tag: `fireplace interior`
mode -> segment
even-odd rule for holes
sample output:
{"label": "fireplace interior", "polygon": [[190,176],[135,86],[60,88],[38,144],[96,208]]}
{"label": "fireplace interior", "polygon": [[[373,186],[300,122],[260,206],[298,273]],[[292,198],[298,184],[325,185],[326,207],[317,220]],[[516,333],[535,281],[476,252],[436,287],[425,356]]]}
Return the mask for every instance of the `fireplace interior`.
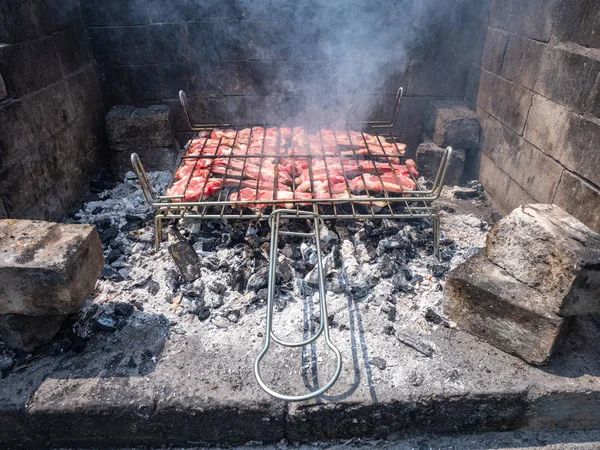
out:
{"label": "fireplace interior", "polygon": [[[100,436],[112,445],[371,438],[428,432],[445,434],[508,429],[600,428],[600,197],[600,4],[590,0],[302,0],[172,0],[25,0],[0,2],[0,256],[0,406],[0,422],[17,431],[0,431],[0,443],[18,447],[28,438],[33,445],[96,445]],[[80,406],[92,418],[77,429],[50,429],[44,415],[56,414],[55,424],[73,417]],[[108,410],[115,435],[97,426]]]}

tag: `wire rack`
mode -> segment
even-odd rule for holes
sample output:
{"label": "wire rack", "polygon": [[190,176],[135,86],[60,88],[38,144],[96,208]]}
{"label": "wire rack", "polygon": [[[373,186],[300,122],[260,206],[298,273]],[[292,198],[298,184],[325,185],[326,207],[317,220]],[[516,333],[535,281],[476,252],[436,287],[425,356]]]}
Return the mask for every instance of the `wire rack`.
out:
{"label": "wire rack", "polygon": [[[326,293],[319,240],[319,230],[325,219],[431,219],[433,228],[435,256],[439,256],[439,217],[430,204],[440,196],[452,151],[449,146],[445,151],[431,189],[424,189],[409,169],[410,189],[393,189],[402,184],[396,170],[397,166],[405,166],[404,147],[390,134],[380,133],[376,135],[351,129],[368,127],[373,130],[388,130],[394,127],[397,121],[402,95],[401,87],[396,96],[392,118],[388,121],[381,121],[339,124],[327,129],[316,127],[304,127],[314,131],[311,138],[295,140],[294,133],[303,130],[292,125],[288,128],[270,126],[266,123],[243,126],[234,124],[199,124],[193,121],[186,95],[181,90],[180,100],[194,136],[186,146],[167,189],[171,190],[175,182],[180,183],[178,195],[158,195],[152,187],[139,156],[132,153],[131,160],[147,202],[155,209],[155,244],[158,251],[163,235],[164,220],[191,219],[268,220],[272,230],[271,236],[265,344],[255,363],[255,376],[260,386],[272,396],[287,401],[302,401],[317,397],[333,386],[340,374],[342,363],[340,352],[329,339],[327,316]],[[272,330],[279,235],[288,235],[314,238],[318,256],[320,323],[317,333],[302,342],[282,341]],[[270,388],[261,378],[260,363],[273,342],[288,347],[298,347],[312,343],[323,334],[337,361],[334,375],[325,386],[310,393],[295,396],[280,393]],[[280,230],[281,220],[313,221],[314,232],[306,233]],[[297,163],[304,164],[303,179],[298,181],[294,172],[283,190],[277,187],[287,175],[281,171],[282,163],[296,167]],[[202,185],[191,185],[196,170],[208,168]],[[252,147],[253,135],[262,135],[261,148]],[[228,128],[228,135],[208,140],[209,136]],[[359,184],[359,195],[351,189],[351,182]],[[210,193],[209,182],[219,186],[215,193]],[[391,183],[384,181],[382,173],[392,175]],[[332,175],[335,171],[339,182],[335,190]],[[186,177],[175,176],[187,166]],[[303,185],[304,192],[298,194],[299,184]],[[376,190],[369,188],[370,182],[375,182]],[[319,175],[314,168],[321,164]],[[266,136],[269,131],[270,137],[268,146]],[[243,140],[245,145],[235,145]]]}

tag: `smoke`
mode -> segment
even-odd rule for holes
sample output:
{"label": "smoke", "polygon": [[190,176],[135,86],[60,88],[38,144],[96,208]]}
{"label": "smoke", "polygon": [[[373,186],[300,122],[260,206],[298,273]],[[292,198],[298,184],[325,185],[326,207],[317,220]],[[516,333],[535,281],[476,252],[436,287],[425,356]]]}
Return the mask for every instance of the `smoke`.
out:
{"label": "smoke", "polygon": [[461,18],[464,13],[466,0],[308,0],[293,2],[279,0],[274,2],[245,2],[239,12],[242,18],[268,18],[277,22],[272,28],[272,35],[268,39],[244,42],[250,56],[275,61],[271,64],[250,64],[248,77],[261,85],[261,92],[268,96],[267,104],[293,99],[290,114],[298,122],[329,123],[389,118],[397,88],[403,85],[405,89],[410,61],[436,58],[436,52],[445,45],[444,40],[455,38],[460,29]]}

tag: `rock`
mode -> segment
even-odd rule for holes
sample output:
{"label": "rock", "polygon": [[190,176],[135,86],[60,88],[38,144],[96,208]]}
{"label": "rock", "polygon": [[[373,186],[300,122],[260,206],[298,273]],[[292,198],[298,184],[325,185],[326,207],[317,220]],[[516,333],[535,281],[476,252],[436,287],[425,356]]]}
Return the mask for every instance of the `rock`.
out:
{"label": "rock", "polygon": [[490,231],[487,238],[486,253],[489,260],[503,269],[516,279],[544,294],[548,300],[550,310],[562,316],[568,316],[600,313],[600,235],[594,232],[556,205],[523,205],[498,222]]}
{"label": "rock", "polygon": [[396,338],[401,342],[411,348],[417,351],[427,357],[431,357],[434,352],[434,348],[429,344],[417,337],[400,330],[395,333]]}
{"label": "rock", "polygon": [[569,320],[558,315],[560,308],[554,299],[523,283],[486,258],[485,253],[481,252],[456,268],[447,275],[444,293],[444,310],[446,315],[462,329],[480,338],[486,342],[506,352],[517,356],[531,364],[539,365],[545,363],[559,343],[569,324]]}
{"label": "rock", "polygon": [[454,198],[462,200],[469,200],[478,199],[483,197],[483,192],[479,190],[470,188],[458,188],[453,191]]}
{"label": "rock", "polygon": [[4,314],[0,316],[0,335],[4,343],[11,349],[26,352],[30,352],[47,343],[56,335],[66,320],[68,316],[64,315],[30,316],[11,314]]}
{"label": "rock", "polygon": [[[443,154],[445,150],[434,143],[424,136],[425,141],[417,147],[416,162],[420,175],[430,179],[435,179],[437,173],[442,161]],[[466,155],[465,150],[459,149],[453,149],[450,159],[449,165],[446,174],[445,185],[456,185],[460,184],[465,165]]]}
{"label": "rock", "polygon": [[448,146],[459,149],[477,149],[479,146],[481,127],[477,118],[476,112],[468,108],[465,103],[453,101],[432,101],[427,111],[424,126],[424,131],[431,137],[433,142],[439,146],[444,148]]}
{"label": "rock", "polygon": [[376,367],[380,370],[384,370],[387,368],[387,364],[386,360],[380,357],[375,357],[371,359],[370,358],[369,363],[372,365]]}
{"label": "rock", "polygon": [[101,242],[94,227],[90,225],[70,225],[38,221],[6,219],[0,221],[0,310],[0,314],[18,314],[32,316],[67,315],[78,311],[92,290],[103,269],[104,261]]}
{"label": "rock", "polygon": [[251,275],[249,279],[246,287],[247,291],[252,291],[256,292],[268,286],[268,267],[263,267],[256,272],[252,275]]}

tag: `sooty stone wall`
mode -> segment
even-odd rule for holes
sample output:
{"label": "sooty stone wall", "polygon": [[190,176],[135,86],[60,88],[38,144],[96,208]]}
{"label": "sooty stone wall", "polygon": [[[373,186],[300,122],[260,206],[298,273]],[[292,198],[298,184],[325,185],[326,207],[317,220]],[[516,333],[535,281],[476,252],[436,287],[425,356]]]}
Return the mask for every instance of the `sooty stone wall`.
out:
{"label": "sooty stone wall", "polygon": [[218,121],[249,122],[293,120],[300,122],[332,118],[353,119],[388,117],[397,87],[404,86],[407,95],[400,117],[401,137],[415,148],[421,137],[422,114],[431,99],[464,98],[471,64],[480,60],[487,24],[487,0],[398,0],[170,0],[80,0],[91,48],[100,73],[106,108],[119,104],[145,105],[161,102],[171,107],[179,137],[185,139],[188,128],[177,99],[178,89],[185,89],[191,98],[197,120],[208,122]]}
{"label": "sooty stone wall", "polygon": [[102,98],[96,73],[89,53],[78,0],[0,0],[0,74],[7,90],[0,98],[0,217],[43,219],[55,219],[61,217],[80,201],[88,188],[90,175],[100,160],[103,147],[103,112]]}
{"label": "sooty stone wall", "polygon": [[600,39],[600,3],[596,0],[492,0],[490,20],[481,65],[474,65],[466,97],[475,105],[484,130],[482,144],[481,181],[506,213],[525,202],[556,203],[596,231],[600,231]]}

